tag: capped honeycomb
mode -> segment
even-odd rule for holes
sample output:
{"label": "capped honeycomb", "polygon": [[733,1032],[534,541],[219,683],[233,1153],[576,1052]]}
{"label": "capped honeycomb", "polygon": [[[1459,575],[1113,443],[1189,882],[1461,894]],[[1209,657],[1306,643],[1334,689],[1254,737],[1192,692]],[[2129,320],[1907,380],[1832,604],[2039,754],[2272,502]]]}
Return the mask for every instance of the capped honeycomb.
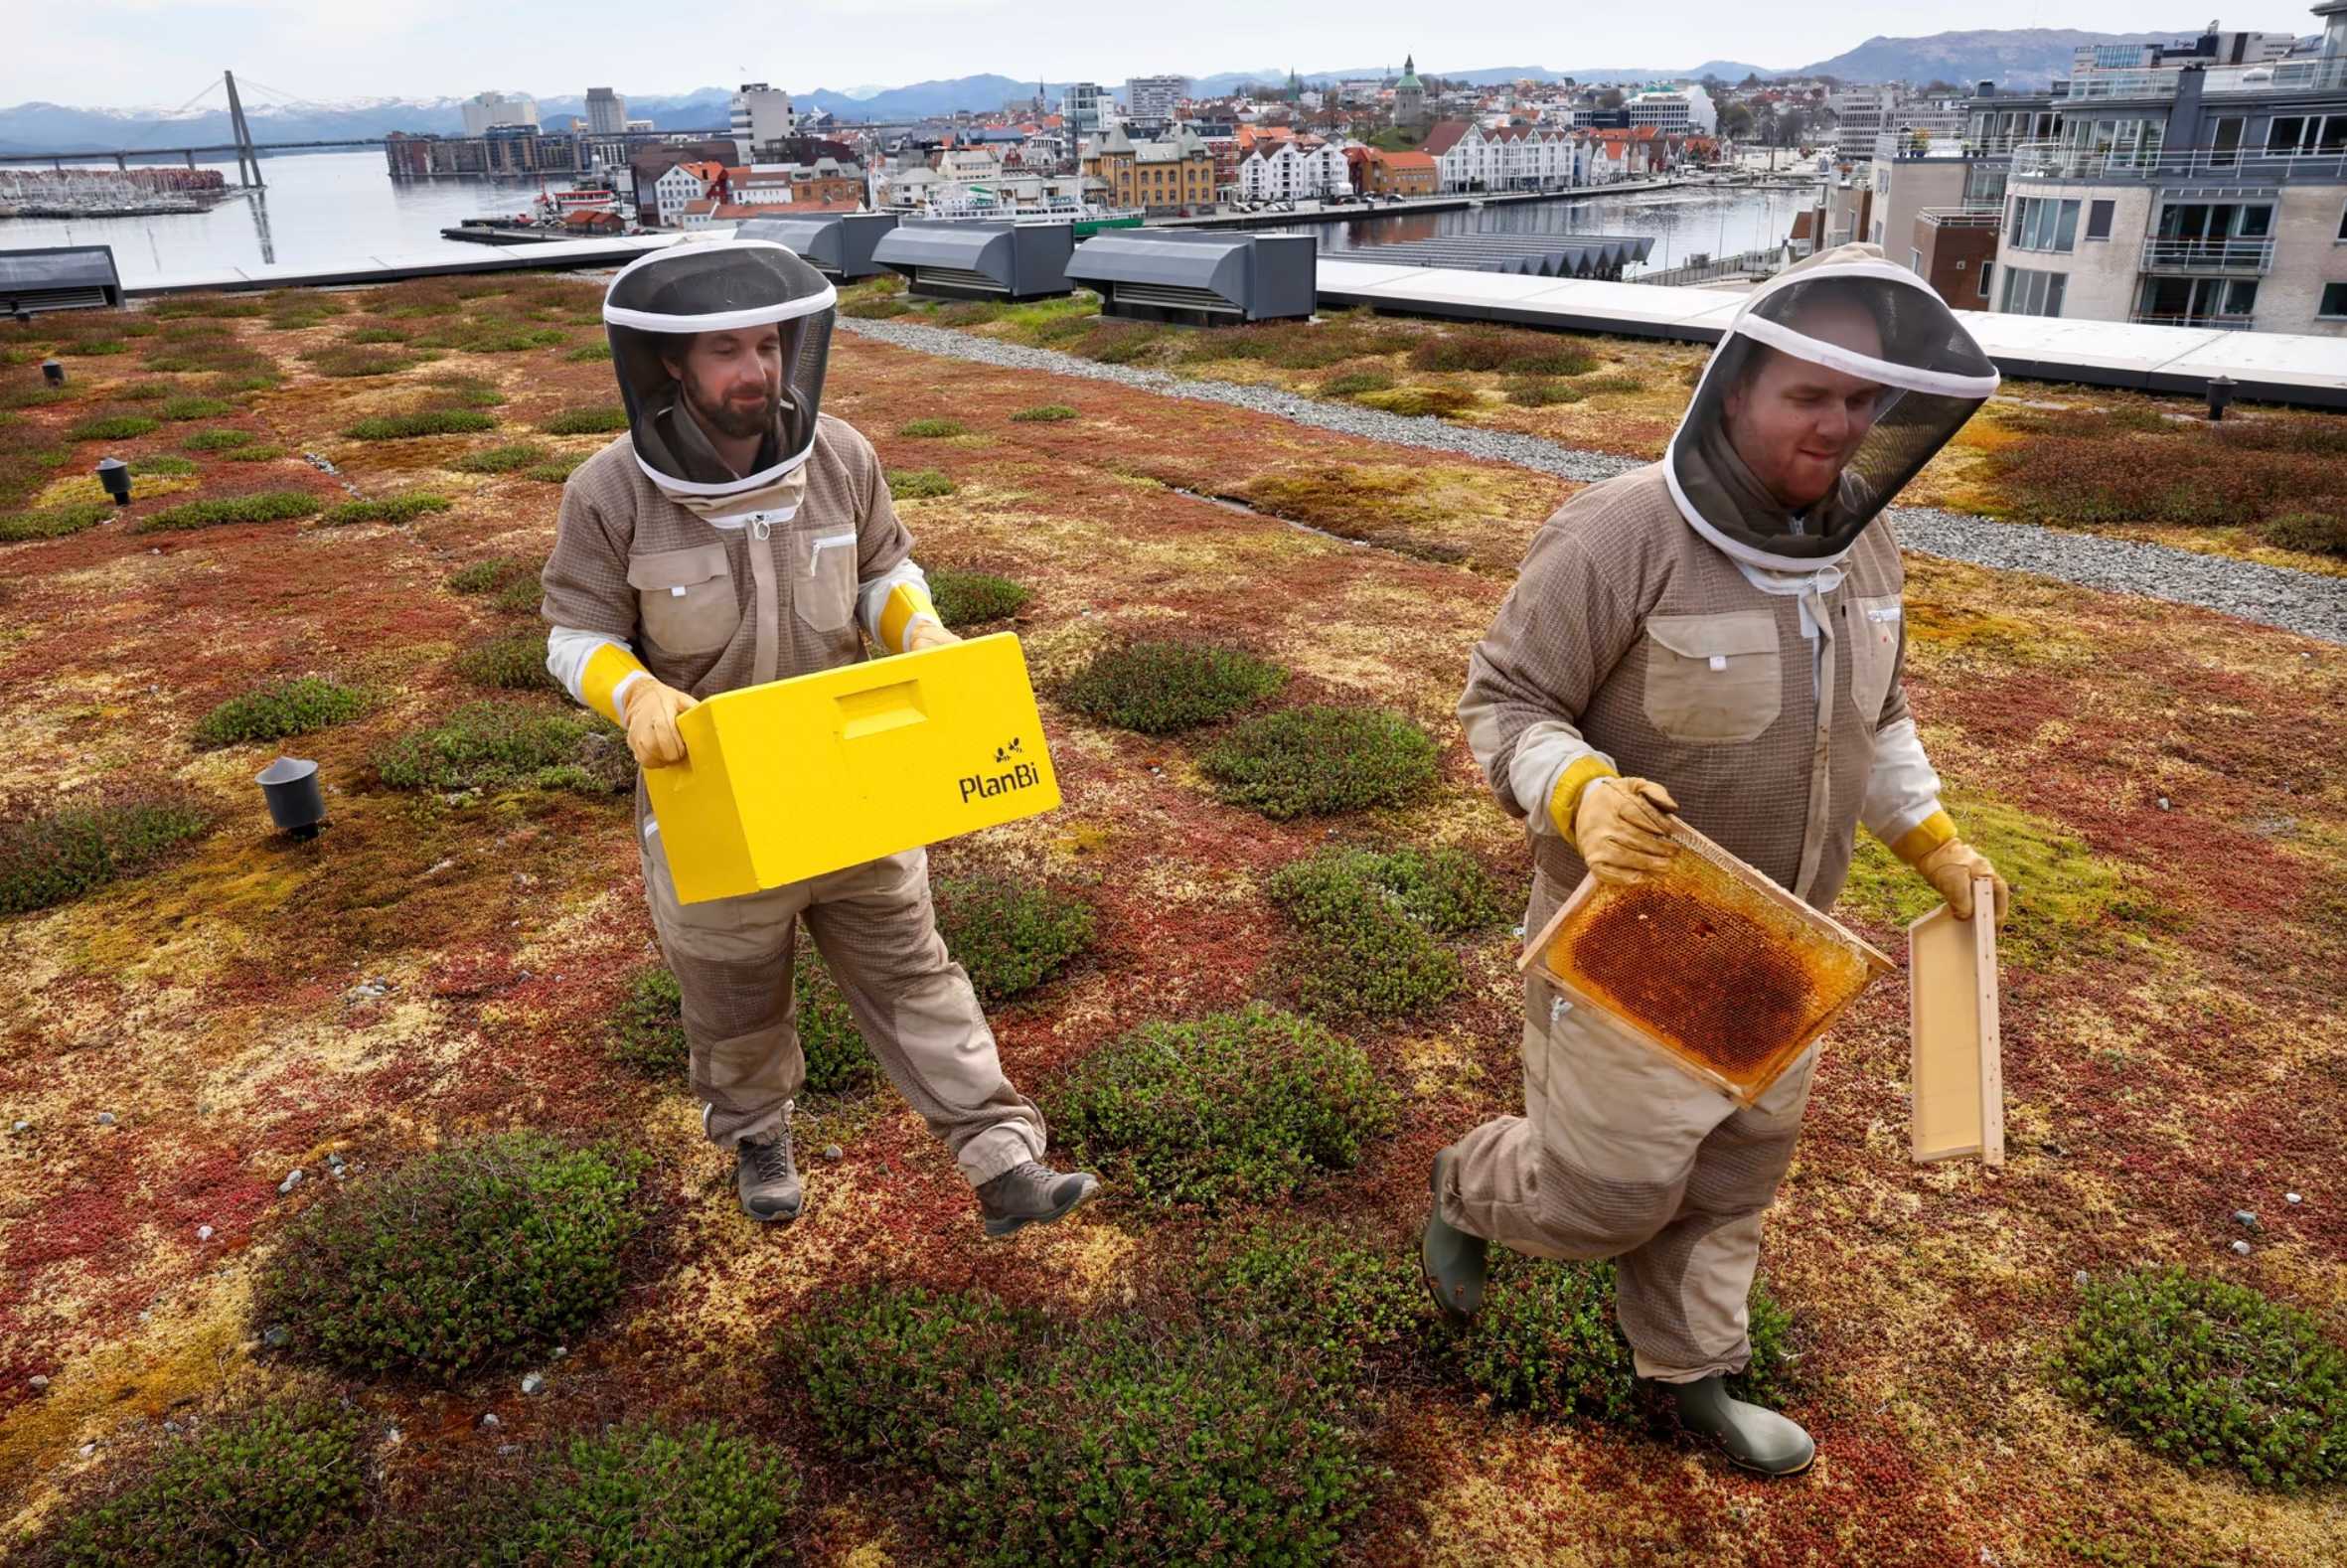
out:
{"label": "capped honeycomb", "polygon": [[1695,831],[1673,821],[1678,848],[1666,869],[1639,883],[1618,886],[1588,878],[1533,942],[1523,963],[1538,966],[1567,993],[1614,1018],[1682,1068],[1750,1105],[1891,962],[1831,919],[1814,911]]}

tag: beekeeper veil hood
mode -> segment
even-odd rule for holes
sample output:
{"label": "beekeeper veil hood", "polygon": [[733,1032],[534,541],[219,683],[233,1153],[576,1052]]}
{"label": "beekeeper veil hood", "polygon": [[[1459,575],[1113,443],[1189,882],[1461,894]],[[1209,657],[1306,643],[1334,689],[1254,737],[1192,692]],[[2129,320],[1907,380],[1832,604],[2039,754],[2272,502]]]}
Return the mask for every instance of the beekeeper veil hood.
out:
{"label": "beekeeper veil hood", "polygon": [[[698,512],[752,504],[793,482],[812,451],[836,307],[836,290],[819,272],[783,246],[769,241],[739,240],[681,244],[641,257],[616,275],[605,296],[603,314],[638,464],[666,494]],[[755,431],[762,437],[755,457],[744,473],[718,456],[709,433],[743,437]]]}
{"label": "beekeeper veil hood", "polygon": [[1931,287],[1912,271],[1885,261],[1876,246],[1850,243],[1801,261],[1753,292],[1716,348],[1663,461],[1671,493],[1685,520],[1720,549],[1750,566],[1809,573],[1840,560],[1876,516],[1997,388],[1998,376],[1983,351]]}

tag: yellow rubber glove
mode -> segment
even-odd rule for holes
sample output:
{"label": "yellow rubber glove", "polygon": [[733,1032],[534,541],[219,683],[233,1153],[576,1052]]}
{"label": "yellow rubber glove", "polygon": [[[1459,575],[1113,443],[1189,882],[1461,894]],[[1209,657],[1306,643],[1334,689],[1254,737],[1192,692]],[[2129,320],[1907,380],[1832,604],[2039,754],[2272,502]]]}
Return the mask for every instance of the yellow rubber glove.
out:
{"label": "yellow rubber glove", "polygon": [[946,646],[963,640],[935,621],[924,618],[912,622],[904,651],[909,653]]}
{"label": "yellow rubber glove", "polygon": [[1674,850],[1665,818],[1676,811],[1675,801],[1661,785],[1642,778],[1605,777],[1584,787],[1574,812],[1572,842],[1593,874],[1602,882],[1625,884],[1638,882],[1665,867]]}
{"label": "yellow rubber glove", "polygon": [[1952,839],[1914,861],[1914,868],[1935,887],[1959,919],[1970,920],[1974,911],[1974,877],[1986,877],[1991,881],[1992,921],[2001,927],[2007,915],[2010,897],[2008,885],[1986,858],[1959,839]]}
{"label": "yellow rubber glove", "polygon": [[626,739],[633,755],[642,767],[672,766],[686,760],[686,747],[677,726],[677,717],[699,706],[698,700],[647,675],[630,683],[622,696]]}

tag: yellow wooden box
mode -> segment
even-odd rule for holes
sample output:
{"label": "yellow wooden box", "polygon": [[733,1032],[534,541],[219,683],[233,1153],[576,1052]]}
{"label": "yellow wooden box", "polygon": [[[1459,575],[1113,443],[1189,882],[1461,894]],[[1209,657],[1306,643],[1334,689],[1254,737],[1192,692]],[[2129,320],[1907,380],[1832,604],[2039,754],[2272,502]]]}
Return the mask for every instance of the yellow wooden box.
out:
{"label": "yellow wooden box", "polygon": [[644,770],[647,791],[678,897],[688,904],[775,887],[1054,809],[1061,800],[1019,641],[1004,632],[936,649],[867,662],[712,696],[679,719],[688,759],[680,765]]}

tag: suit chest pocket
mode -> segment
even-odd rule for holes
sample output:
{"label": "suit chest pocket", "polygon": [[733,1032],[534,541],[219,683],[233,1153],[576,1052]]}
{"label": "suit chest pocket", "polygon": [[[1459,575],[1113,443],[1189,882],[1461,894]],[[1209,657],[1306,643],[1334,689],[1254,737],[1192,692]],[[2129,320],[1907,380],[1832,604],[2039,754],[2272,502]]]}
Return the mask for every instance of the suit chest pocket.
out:
{"label": "suit chest pocket", "polygon": [[1851,697],[1860,717],[1871,727],[1878,721],[1896,672],[1902,627],[1901,596],[1895,595],[1851,598],[1844,623],[1844,634],[1849,642],[1851,662]]}
{"label": "suit chest pocket", "polygon": [[1723,614],[1650,617],[1645,626],[1646,669],[1643,706],[1649,721],[1667,738],[1700,745],[1754,740],[1774,723],[1782,710],[1782,652],[1775,617],[1764,610]]}
{"label": "suit chest pocket", "polygon": [[626,580],[638,591],[640,619],[646,641],[667,653],[682,655],[705,654],[723,649],[738,630],[741,614],[724,546],[712,545],[630,556]]}
{"label": "suit chest pocket", "polygon": [[793,533],[790,552],[793,574],[793,605],[800,618],[816,631],[831,632],[846,626],[855,614],[858,579],[859,537],[853,530],[829,526]]}

